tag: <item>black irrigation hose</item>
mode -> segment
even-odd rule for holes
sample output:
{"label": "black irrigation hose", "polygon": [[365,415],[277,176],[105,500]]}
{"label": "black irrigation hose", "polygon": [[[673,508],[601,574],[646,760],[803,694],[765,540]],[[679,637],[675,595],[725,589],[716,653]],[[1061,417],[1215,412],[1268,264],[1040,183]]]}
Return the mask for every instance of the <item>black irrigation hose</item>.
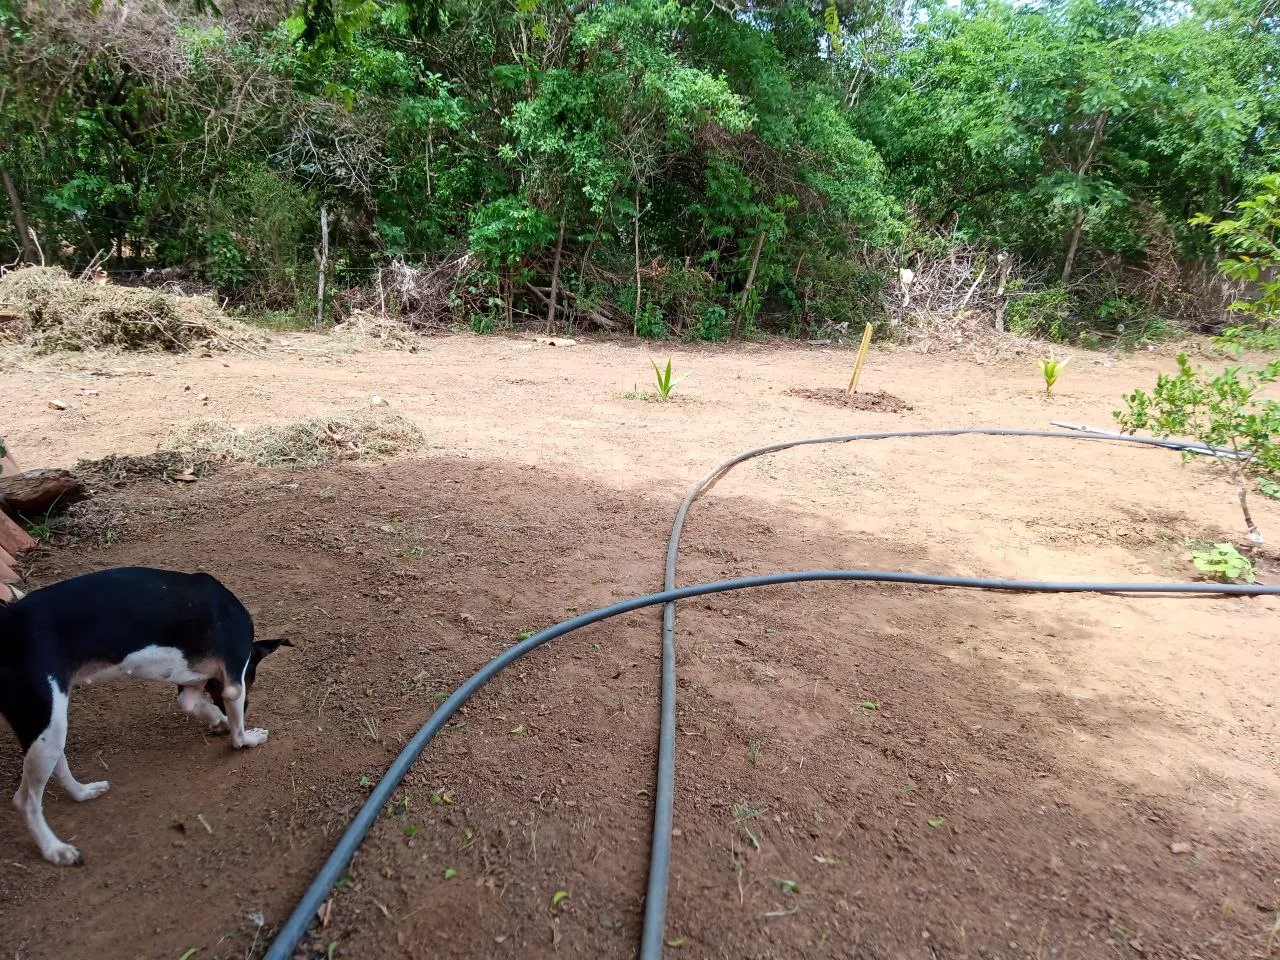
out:
{"label": "black irrigation hose", "polygon": [[[674,780],[674,737],[674,605],[677,600],[746,588],[812,581],[866,581],[1037,593],[1113,593],[1159,595],[1198,594],[1247,596],[1280,595],[1280,586],[1191,583],[1090,583],[1019,581],[877,571],[826,570],[762,575],[672,589],[623,601],[571,618],[521,641],[491,660],[453,692],[410,740],[374,788],[321,867],[264,955],[264,960],[291,960],[293,952],[384,806],[423,750],[462,705],[501,670],[550,640],[597,622],[648,606],[664,604],[662,715],[658,791],[666,790],[665,816],[660,801],[656,811],[649,888],[645,914],[644,943],[648,944],[656,932],[656,953],[641,953],[644,958],[661,955]],[[869,439],[976,434],[1123,441],[1210,454],[1214,451],[1196,445],[1142,438],[1119,438],[1101,434],[985,429],[962,429],[849,435],[779,443],[743,453],[724,463],[694,487],[680,507],[668,552],[667,580],[674,580],[679,535],[691,503],[732,467],[746,459],[795,446]]]}
{"label": "black irrigation hose", "polygon": [[402,750],[353,819],[265,955],[264,960],[288,960],[366,834],[417,757],[462,705],[502,669],[549,641],[586,626],[645,607],[732,590],[803,582],[826,581],[865,581],[1023,592],[1050,593],[1201,594],[1247,596],[1280,595],[1280,586],[1214,584],[1210,583],[1108,583],[1019,581],[877,571],[821,570],[767,574],[689,586],[624,600],[574,617],[517,643],[487,663],[445,700]]}
{"label": "black irrigation hose", "polygon": [[[662,957],[674,804],[676,711],[675,640],[675,601],[668,601],[663,608],[660,727],[650,866],[639,960],[658,960]],[[850,434],[779,442],[745,451],[721,463],[689,490],[675,517],[666,557],[664,591],[675,588],[677,559],[684,522],[694,501],[737,465],[749,459],[799,446],[870,440],[978,435],[1125,442],[1216,457],[1231,451],[1174,440],[1118,435],[1076,427],[1077,432],[990,428],[951,428],[943,429]]]}

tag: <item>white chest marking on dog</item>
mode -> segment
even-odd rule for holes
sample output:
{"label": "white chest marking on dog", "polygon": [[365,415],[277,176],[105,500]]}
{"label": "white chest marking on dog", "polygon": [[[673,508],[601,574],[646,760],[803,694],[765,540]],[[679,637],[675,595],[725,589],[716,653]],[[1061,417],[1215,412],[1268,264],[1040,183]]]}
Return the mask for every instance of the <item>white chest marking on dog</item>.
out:
{"label": "white chest marking on dog", "polygon": [[177,684],[189,684],[208,679],[209,673],[195,671],[178,648],[151,645],[131,653],[118,664],[94,669],[76,677],[75,683],[88,683],[131,676],[142,679],[170,682]]}

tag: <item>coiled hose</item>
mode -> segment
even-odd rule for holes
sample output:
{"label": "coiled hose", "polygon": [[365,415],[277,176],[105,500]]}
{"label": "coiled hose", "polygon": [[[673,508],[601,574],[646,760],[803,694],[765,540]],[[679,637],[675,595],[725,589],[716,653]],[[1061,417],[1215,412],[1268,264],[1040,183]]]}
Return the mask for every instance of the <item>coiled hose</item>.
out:
{"label": "coiled hose", "polygon": [[674,626],[677,600],[742,589],[803,582],[848,581],[912,584],[1015,592],[1257,596],[1280,595],[1280,586],[1191,583],[1105,583],[1020,581],[878,571],[832,570],[766,574],[678,588],[672,587],[680,533],[692,503],[739,462],[795,446],[895,438],[972,435],[1038,437],[1135,443],[1207,455],[1218,455],[1212,448],[1174,441],[1084,433],[968,428],[964,429],[857,434],[783,442],[746,451],[721,464],[692,488],[678,510],[668,551],[665,578],[668,587],[661,592],[629,599],[571,618],[528,637],[488,662],[448,697],[413,736],[387,770],[337,842],[264,955],[264,960],[288,960],[379,814],[422,751],[462,705],[499,672],[547,642],[591,624],[649,606],[664,604],[661,724],[652,852],[641,949],[642,960],[661,957],[669,867],[674,784],[675,699]]}

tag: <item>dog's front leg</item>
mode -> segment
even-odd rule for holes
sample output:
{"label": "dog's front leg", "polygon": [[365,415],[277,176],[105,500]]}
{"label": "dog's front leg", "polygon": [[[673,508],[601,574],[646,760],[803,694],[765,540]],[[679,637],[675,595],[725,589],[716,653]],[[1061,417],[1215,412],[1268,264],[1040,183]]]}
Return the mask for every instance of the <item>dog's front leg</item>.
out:
{"label": "dog's front leg", "polygon": [[261,744],[268,739],[268,730],[260,728],[245,729],[244,716],[246,692],[243,686],[229,686],[224,690],[223,698],[226,708],[232,746],[236,748],[253,747]]}

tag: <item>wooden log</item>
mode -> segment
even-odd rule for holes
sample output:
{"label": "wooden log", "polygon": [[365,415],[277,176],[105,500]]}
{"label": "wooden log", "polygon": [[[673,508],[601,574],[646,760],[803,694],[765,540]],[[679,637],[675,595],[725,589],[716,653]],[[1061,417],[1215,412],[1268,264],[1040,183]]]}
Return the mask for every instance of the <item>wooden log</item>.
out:
{"label": "wooden log", "polygon": [[25,531],[10,519],[7,515],[0,511],[0,547],[10,554],[15,556],[23,551],[33,548],[37,544]]}
{"label": "wooden log", "polygon": [[57,469],[29,470],[12,475],[0,474],[0,508],[12,516],[38,516],[57,508],[62,508],[87,498],[88,492],[83,483],[69,471]]}

